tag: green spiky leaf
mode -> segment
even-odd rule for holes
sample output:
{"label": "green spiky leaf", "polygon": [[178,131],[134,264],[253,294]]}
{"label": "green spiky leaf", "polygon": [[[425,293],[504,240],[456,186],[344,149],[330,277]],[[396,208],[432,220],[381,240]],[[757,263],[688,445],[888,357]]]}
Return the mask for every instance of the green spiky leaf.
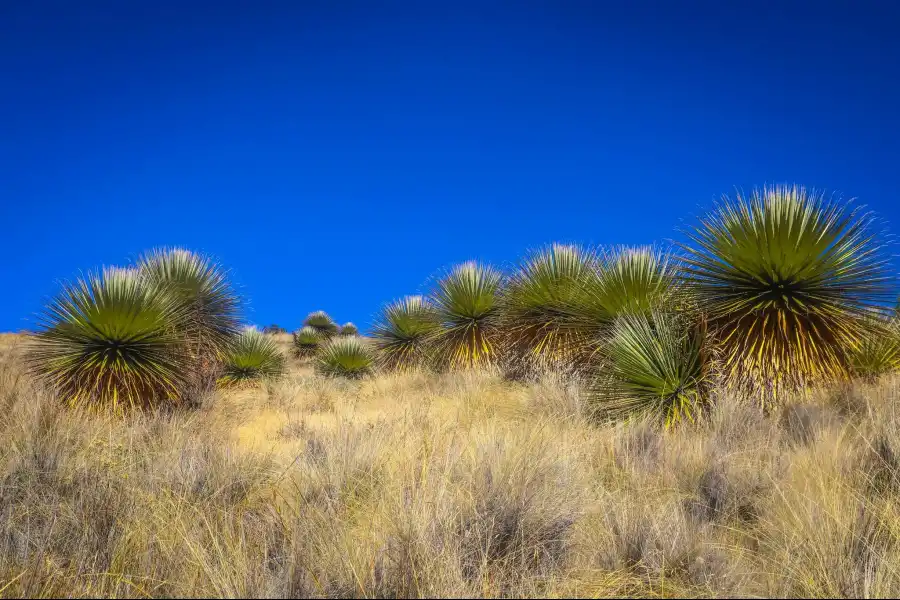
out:
{"label": "green spiky leaf", "polygon": [[314,328],[309,326],[305,326],[293,334],[293,343],[296,354],[300,357],[309,357],[315,354],[316,351],[324,340],[321,334]]}
{"label": "green spiky leaf", "polygon": [[338,333],[338,325],[325,311],[316,311],[309,314],[304,321],[302,325],[314,328],[323,338],[329,338]]}
{"label": "green spiky leaf", "polygon": [[355,336],[359,334],[358,328],[351,322],[347,322],[340,327],[339,335],[344,336]]}

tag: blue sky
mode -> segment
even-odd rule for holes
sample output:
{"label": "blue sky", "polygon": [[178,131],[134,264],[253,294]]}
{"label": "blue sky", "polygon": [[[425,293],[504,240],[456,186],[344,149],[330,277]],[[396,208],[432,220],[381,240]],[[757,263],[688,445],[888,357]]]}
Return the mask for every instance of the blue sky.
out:
{"label": "blue sky", "polygon": [[721,194],[773,182],[795,182],[856,197],[896,227],[900,220],[896,178],[900,161],[900,8],[893,3],[751,2],[495,2],[52,2],[0,2],[0,224],[1,330],[25,329],[60,282],[103,264],[120,264],[157,245],[180,245],[213,254],[226,264],[249,303],[248,321],[296,328],[308,311],[321,309],[366,327],[383,302],[417,291],[442,268],[473,258],[508,266],[527,250],[551,241],[636,245],[670,239]]}

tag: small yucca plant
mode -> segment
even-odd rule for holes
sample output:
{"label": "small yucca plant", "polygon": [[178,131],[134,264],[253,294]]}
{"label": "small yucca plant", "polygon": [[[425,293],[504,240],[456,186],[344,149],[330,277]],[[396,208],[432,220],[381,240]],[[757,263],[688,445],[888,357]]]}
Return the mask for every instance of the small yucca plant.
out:
{"label": "small yucca plant", "polygon": [[351,322],[347,322],[340,327],[339,335],[344,336],[355,336],[359,334],[358,328]]}
{"label": "small yucca plant", "polygon": [[499,354],[500,335],[498,301],[502,277],[500,273],[491,267],[472,262],[466,262],[456,267],[448,274],[438,281],[431,299],[441,326],[432,336],[430,341],[439,362],[452,368],[468,368],[491,365],[495,362]]}
{"label": "small yucca plant", "polygon": [[546,359],[553,360],[570,360],[585,343],[584,328],[572,327],[571,308],[577,304],[582,293],[582,282],[594,273],[596,268],[595,257],[576,247],[554,244],[548,248],[540,250],[526,259],[512,276],[502,293],[501,318],[504,331],[510,346],[519,356],[527,361]]}
{"label": "small yucca plant", "polygon": [[276,342],[272,337],[252,328],[247,328],[234,341],[225,357],[220,384],[226,386],[250,384],[269,377],[278,377],[284,373],[284,358]]}
{"label": "small yucca plant", "polygon": [[606,251],[597,258],[597,268],[584,269],[580,288],[572,301],[568,312],[575,327],[595,336],[613,323],[618,316],[625,314],[648,314],[664,305],[675,293],[675,280],[666,254],[652,247],[618,247]]}
{"label": "small yucca plant", "polygon": [[873,319],[868,327],[869,332],[856,347],[849,354],[849,364],[852,375],[870,381],[874,381],[883,376],[893,373],[900,372],[900,322],[895,319]]}
{"label": "small yucca plant", "polygon": [[355,379],[361,378],[372,373],[375,365],[375,359],[373,349],[364,341],[357,336],[335,337],[323,344],[317,356],[316,363],[318,372],[327,376],[341,377]]}
{"label": "small yucca plant", "polygon": [[181,248],[162,248],[148,252],[139,259],[138,266],[141,272],[151,283],[169,290],[184,307],[188,317],[183,330],[189,351],[201,361],[222,357],[239,330],[240,320],[240,303],[222,267],[205,256]]}
{"label": "small yucca plant", "polygon": [[694,244],[687,246],[682,273],[699,307],[708,314],[710,327],[721,351],[724,371],[730,384],[769,393],[759,395],[765,401],[771,401],[780,390],[848,376],[848,356],[866,338],[873,309],[884,300],[887,285],[880,244],[872,227],[872,217],[799,187],[778,187],[755,190],[750,197],[726,198],[687,235]]}
{"label": "small yucca plant", "polygon": [[428,339],[440,328],[435,308],[423,296],[409,296],[385,306],[372,329],[373,343],[377,351],[379,361],[385,368],[402,370],[422,366],[427,360]]}
{"label": "small yucca plant", "polygon": [[338,333],[338,325],[325,311],[317,311],[309,314],[302,324],[306,327],[311,327],[317,331],[323,338],[329,338]]}
{"label": "small yucca plant", "polygon": [[323,341],[323,338],[317,330],[309,326],[305,326],[293,333],[293,344],[295,352],[300,358],[307,358],[313,356]]}
{"label": "small yucca plant", "polygon": [[650,416],[664,420],[667,426],[685,419],[693,420],[695,414],[705,404],[709,380],[709,361],[706,348],[705,328],[680,315],[655,311],[648,314],[625,314],[617,318],[604,349],[604,361],[590,389],[597,414],[603,418],[639,417]]}
{"label": "small yucca plant", "polygon": [[66,403],[76,407],[109,408],[115,411],[131,408],[148,408],[164,403],[179,403],[185,379],[183,339],[179,333],[187,318],[185,306],[166,290],[150,283],[135,270],[113,268],[86,277],[66,286],[48,306],[40,319],[38,332],[33,336],[29,362],[34,372],[56,390]]}

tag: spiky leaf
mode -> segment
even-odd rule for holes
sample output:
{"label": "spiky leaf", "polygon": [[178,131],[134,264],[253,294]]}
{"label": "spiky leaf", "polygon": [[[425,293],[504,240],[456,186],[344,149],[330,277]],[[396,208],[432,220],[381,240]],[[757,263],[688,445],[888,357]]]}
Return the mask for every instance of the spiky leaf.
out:
{"label": "spiky leaf", "polygon": [[316,311],[309,314],[304,321],[302,325],[314,328],[323,338],[330,338],[338,332],[338,325],[325,311]]}
{"label": "spiky leaf", "polygon": [[347,322],[340,327],[339,335],[344,336],[355,336],[359,334],[358,328],[351,322]]}

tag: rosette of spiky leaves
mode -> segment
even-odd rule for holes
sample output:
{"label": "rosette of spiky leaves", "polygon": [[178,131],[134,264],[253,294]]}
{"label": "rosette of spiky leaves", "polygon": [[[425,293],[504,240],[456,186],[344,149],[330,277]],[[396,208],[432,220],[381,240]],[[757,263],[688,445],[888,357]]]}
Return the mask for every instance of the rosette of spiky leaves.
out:
{"label": "rosette of spiky leaves", "polygon": [[434,308],[426,298],[416,295],[402,298],[385,306],[373,326],[371,337],[376,350],[379,363],[386,368],[402,370],[420,367],[426,362],[429,338],[439,329],[437,313]]}
{"label": "rosette of spiky leaves", "polygon": [[325,311],[316,311],[309,314],[304,321],[302,325],[314,328],[323,338],[329,338],[338,333],[338,325]]}
{"label": "rosette of spiky leaves", "polygon": [[777,391],[844,377],[848,374],[848,354],[864,340],[874,308],[884,301],[889,286],[884,271],[885,264],[871,215],[800,187],[777,186],[755,190],[749,198],[738,194],[735,199],[726,198],[687,235],[694,244],[685,247],[683,275],[700,307],[708,314],[710,328],[720,347],[726,379],[733,385],[764,391],[760,396],[765,403],[777,398]]}
{"label": "rosette of spiky leaves", "polygon": [[220,384],[227,386],[251,384],[264,378],[277,377],[283,374],[285,361],[276,341],[272,337],[252,328],[248,328],[238,335],[229,348],[223,364],[223,373],[220,379]]}
{"label": "rosette of spiky leaves", "polygon": [[502,292],[501,317],[504,332],[508,339],[510,348],[526,360],[545,359],[556,361],[570,359],[575,351],[582,346],[584,329],[571,326],[571,308],[577,304],[582,293],[582,282],[594,273],[597,266],[594,256],[574,246],[555,244],[536,252],[527,258],[510,278]]}
{"label": "rosette of spiky leaves", "polygon": [[295,352],[300,358],[307,358],[313,356],[323,341],[323,338],[317,330],[309,326],[305,326],[293,333],[293,344]]}
{"label": "rosette of spiky leaves", "polygon": [[429,342],[440,365],[445,365],[451,368],[474,368],[494,364],[499,354],[500,334],[498,302],[502,276],[498,271],[489,266],[470,261],[457,266],[437,282],[431,298],[441,327],[434,332]]}
{"label": "rosette of spiky leaves", "polygon": [[319,373],[328,376],[359,379],[372,373],[375,365],[375,357],[372,347],[358,336],[334,337],[323,344],[316,357],[316,367]]}
{"label": "rosette of spiky leaves", "polygon": [[661,419],[669,426],[684,419],[691,420],[707,401],[710,362],[708,357],[705,326],[702,321],[693,321],[678,313],[655,311],[641,314],[626,313],[616,319],[605,347],[603,365],[591,387],[593,406],[599,416],[607,419],[650,416]]}
{"label": "rosette of spiky leaves", "polygon": [[150,251],[140,258],[138,265],[143,275],[152,283],[166,288],[183,304],[189,317],[184,332],[189,351],[194,358],[202,362],[221,358],[240,329],[240,302],[222,267],[207,257],[181,248],[161,248]]}
{"label": "rosette of spiky leaves", "polygon": [[852,375],[870,381],[876,381],[879,377],[900,371],[900,323],[896,318],[872,318],[868,326],[868,331],[856,348],[849,352],[849,362]]}
{"label": "rosette of spiky leaves", "polygon": [[351,322],[347,322],[340,327],[339,335],[344,336],[355,336],[359,334],[358,328]]}
{"label": "rosette of spiky leaves", "polygon": [[185,379],[182,338],[177,333],[186,318],[184,306],[165,290],[149,283],[134,270],[112,268],[100,273],[90,274],[63,289],[47,306],[40,320],[38,332],[33,336],[29,362],[34,372],[57,391],[65,402],[76,407],[122,410],[132,408],[149,408],[164,403],[178,403]]}

